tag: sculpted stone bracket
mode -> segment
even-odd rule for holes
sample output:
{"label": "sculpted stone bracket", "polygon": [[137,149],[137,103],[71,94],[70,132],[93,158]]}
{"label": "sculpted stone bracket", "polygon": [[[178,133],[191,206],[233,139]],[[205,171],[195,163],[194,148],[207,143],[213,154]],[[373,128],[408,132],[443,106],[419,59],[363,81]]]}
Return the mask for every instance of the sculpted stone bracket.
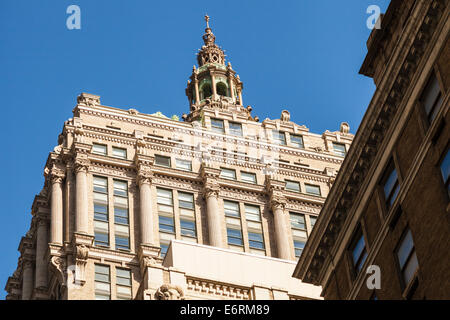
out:
{"label": "sculpted stone bracket", "polygon": [[138,251],[138,255],[141,271],[142,276],[144,276],[148,267],[158,266],[157,262],[159,257],[161,248],[157,246],[155,246],[148,244],[141,244]]}
{"label": "sculpted stone bracket", "polygon": [[73,239],[72,243],[73,243],[73,251],[75,262],[74,283],[83,286],[86,281],[85,270],[89,255],[89,251],[92,246],[94,240],[94,236],[83,234],[78,233],[74,233]]}

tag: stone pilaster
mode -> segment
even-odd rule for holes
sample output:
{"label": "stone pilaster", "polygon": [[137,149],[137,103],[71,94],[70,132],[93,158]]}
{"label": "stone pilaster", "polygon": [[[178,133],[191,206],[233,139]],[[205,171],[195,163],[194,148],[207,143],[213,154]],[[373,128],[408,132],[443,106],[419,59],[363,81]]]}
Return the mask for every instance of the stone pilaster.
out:
{"label": "stone pilaster", "polygon": [[224,242],[222,238],[222,221],[219,212],[218,198],[219,194],[219,185],[217,180],[220,173],[219,169],[210,168],[203,166],[202,169],[202,175],[204,186],[203,193],[206,203],[208,225],[209,243],[212,246],[220,247],[224,247]]}
{"label": "stone pilaster", "polygon": [[48,270],[46,258],[46,254],[48,247],[48,221],[46,217],[38,216],[37,225],[36,251],[36,271],[35,288],[40,289],[47,288],[48,284]]}
{"label": "stone pilaster", "polygon": [[33,290],[33,261],[29,259],[24,259],[22,262],[22,300],[30,300],[32,296]]}

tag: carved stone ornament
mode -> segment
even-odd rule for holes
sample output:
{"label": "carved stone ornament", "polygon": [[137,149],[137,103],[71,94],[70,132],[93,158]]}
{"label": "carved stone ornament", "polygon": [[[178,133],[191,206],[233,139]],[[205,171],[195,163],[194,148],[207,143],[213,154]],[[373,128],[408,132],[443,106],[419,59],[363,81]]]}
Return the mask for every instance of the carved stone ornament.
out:
{"label": "carved stone ornament", "polygon": [[90,107],[92,107],[100,105],[100,96],[93,95],[91,94],[83,93],[77,97],[77,103],[80,105],[84,105]]}
{"label": "carved stone ornament", "polygon": [[76,157],[74,165],[74,169],[76,173],[81,172],[88,172],[89,168],[90,162],[87,158],[81,157]]}
{"label": "carved stone ornament", "polygon": [[75,281],[76,283],[82,285],[86,282],[85,271],[86,266],[88,257],[89,255],[89,249],[86,245],[82,244],[80,244],[76,246],[76,258]]}
{"label": "carved stone ornament", "polygon": [[285,110],[283,110],[281,114],[281,121],[285,122],[289,122],[290,120],[290,115],[289,111]]}
{"label": "carved stone ornament", "polygon": [[50,261],[50,263],[58,279],[62,286],[66,286],[66,262],[64,258],[57,256],[53,256]]}
{"label": "carved stone ornament", "polygon": [[155,293],[155,299],[158,300],[185,300],[184,293],[181,287],[177,285],[167,284],[163,284],[163,285],[159,287]]}
{"label": "carved stone ornament", "polygon": [[52,184],[57,183],[62,183],[63,180],[65,176],[64,170],[58,169],[60,168],[53,167],[50,172],[50,177]]}

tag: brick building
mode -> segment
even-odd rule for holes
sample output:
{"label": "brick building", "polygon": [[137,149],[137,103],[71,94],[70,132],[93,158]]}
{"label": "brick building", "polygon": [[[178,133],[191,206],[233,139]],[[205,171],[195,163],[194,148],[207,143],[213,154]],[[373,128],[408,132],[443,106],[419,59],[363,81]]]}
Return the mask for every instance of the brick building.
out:
{"label": "brick building", "polygon": [[[367,42],[368,52],[361,69],[360,73],[373,78],[376,85],[376,91],[357,132],[353,143],[295,270],[294,276],[323,288],[322,296],[326,299],[450,299],[450,222],[449,187],[450,158],[449,149],[450,125],[449,103],[450,95],[450,6],[448,0],[404,1],[393,0],[381,20],[381,29],[374,29]],[[380,288],[374,287],[374,274],[380,274]],[[378,266],[380,270],[374,270],[371,266]]]}

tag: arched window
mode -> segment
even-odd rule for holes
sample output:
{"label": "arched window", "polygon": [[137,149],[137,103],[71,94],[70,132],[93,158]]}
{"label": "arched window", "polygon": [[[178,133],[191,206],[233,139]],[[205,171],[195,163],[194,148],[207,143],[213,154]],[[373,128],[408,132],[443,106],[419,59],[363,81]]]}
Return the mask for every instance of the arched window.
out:
{"label": "arched window", "polygon": [[222,82],[218,82],[216,85],[216,91],[218,95],[225,96],[229,96],[228,93],[228,88],[226,84]]}
{"label": "arched window", "polygon": [[206,83],[202,85],[200,91],[200,99],[202,100],[207,98],[211,96],[212,95],[212,91],[211,86],[209,83]]}

